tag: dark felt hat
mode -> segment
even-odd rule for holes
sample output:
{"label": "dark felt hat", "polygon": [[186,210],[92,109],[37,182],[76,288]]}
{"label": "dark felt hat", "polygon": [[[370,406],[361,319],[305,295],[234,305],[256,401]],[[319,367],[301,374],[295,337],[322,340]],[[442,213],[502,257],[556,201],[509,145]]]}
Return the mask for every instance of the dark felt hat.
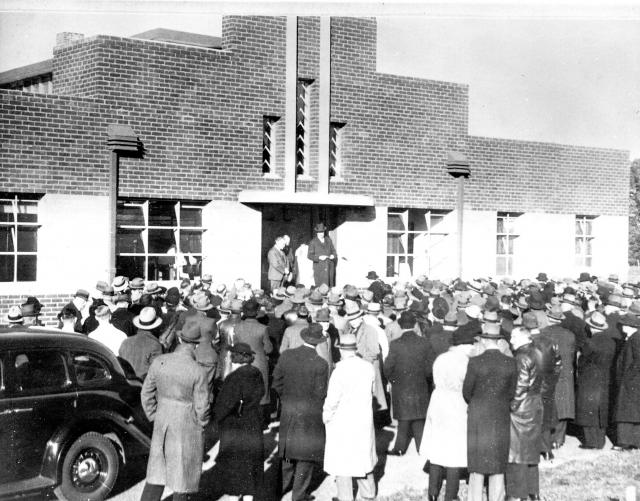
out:
{"label": "dark felt hat", "polygon": [[317,345],[321,343],[326,340],[323,334],[323,330],[321,325],[317,323],[312,323],[307,327],[302,330],[300,334],[303,340],[308,344]]}
{"label": "dark felt hat", "polygon": [[318,233],[325,232],[327,229],[323,222],[319,222],[321,223],[316,224],[314,228],[314,233]]}
{"label": "dark felt hat", "polygon": [[255,355],[255,353],[247,343],[239,342],[241,343],[237,343],[231,347],[229,351],[232,353],[236,353],[244,355]]}
{"label": "dark felt hat", "polygon": [[453,332],[452,337],[452,344],[455,346],[465,344],[474,344],[477,331],[473,326],[473,325],[468,323],[459,327]]}

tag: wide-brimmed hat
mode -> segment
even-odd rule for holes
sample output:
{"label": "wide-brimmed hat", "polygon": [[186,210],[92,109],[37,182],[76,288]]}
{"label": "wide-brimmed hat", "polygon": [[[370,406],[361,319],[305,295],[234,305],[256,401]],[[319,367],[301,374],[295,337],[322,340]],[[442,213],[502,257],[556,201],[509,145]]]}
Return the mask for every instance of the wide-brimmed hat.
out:
{"label": "wide-brimmed hat", "polygon": [[304,304],[306,300],[306,289],[302,288],[298,288],[295,292],[291,298],[291,302],[295,304]]}
{"label": "wide-brimmed hat", "polygon": [[166,291],[166,288],[165,288],[161,286],[156,282],[149,282],[146,287],[145,293],[148,294],[154,294],[161,293]]}
{"label": "wide-brimmed hat", "polygon": [[408,307],[408,297],[406,296],[394,296],[393,301],[393,309],[396,311],[403,311],[407,309]]}
{"label": "wide-brimmed hat", "polygon": [[343,301],[338,293],[333,292],[329,292],[327,296],[327,304],[333,306],[339,306],[343,304]]}
{"label": "wide-brimmed hat", "polygon": [[364,313],[360,308],[357,303],[352,301],[348,301],[345,305],[345,309],[346,315],[348,320],[354,320],[362,316]]}
{"label": "wide-brimmed hat", "polygon": [[382,309],[380,303],[372,302],[371,302],[367,304],[367,313],[378,314],[380,313]]}
{"label": "wide-brimmed hat", "polygon": [[115,292],[120,292],[124,290],[128,287],[128,281],[127,277],[121,276],[116,276],[113,280],[111,285],[114,289]]}
{"label": "wide-brimmed hat", "polygon": [[281,287],[272,291],[272,296],[275,300],[282,301],[288,297],[290,297],[286,294],[286,290],[285,287]]}
{"label": "wide-brimmed hat", "polygon": [[114,295],[115,297],[115,292],[112,286],[109,285],[102,293],[103,298],[107,297],[108,298],[112,298]]}
{"label": "wide-brimmed hat", "polygon": [[87,301],[89,300],[89,296],[90,296],[89,292],[83,289],[78,289],[74,295],[74,297],[79,297]]}
{"label": "wide-brimmed hat", "polygon": [[544,297],[541,292],[535,290],[528,296],[527,301],[530,308],[536,310],[543,310],[545,307],[545,302]]}
{"label": "wide-brimmed hat", "polygon": [[453,332],[452,337],[452,345],[456,346],[464,344],[475,344],[476,331],[471,324],[466,324],[459,327]]}
{"label": "wide-brimmed hat", "polygon": [[470,280],[467,284],[468,288],[478,293],[482,291],[482,285],[479,281],[475,280]]}
{"label": "wide-brimmed hat", "polygon": [[193,308],[199,311],[207,311],[213,308],[213,306],[210,301],[209,296],[203,293],[194,295],[191,299],[191,304]]}
{"label": "wide-brimmed hat", "polygon": [[565,317],[564,312],[563,314],[562,307],[558,304],[556,305],[552,305],[550,309],[547,312],[547,316],[550,322],[554,323],[558,323],[562,321]]}
{"label": "wide-brimmed hat", "polygon": [[327,308],[319,308],[315,313],[315,321],[318,322],[330,322],[331,320],[331,314],[329,309]]}
{"label": "wide-brimmed hat", "polygon": [[300,335],[303,340],[304,341],[309,344],[316,345],[321,343],[327,339],[323,334],[323,329],[321,325],[317,323],[312,323],[301,331]]}
{"label": "wide-brimmed hat", "polygon": [[324,299],[320,291],[316,288],[311,293],[307,299],[310,304],[317,305],[321,305],[324,303]]}
{"label": "wide-brimmed hat", "polygon": [[231,300],[229,299],[223,299],[218,309],[219,313],[230,314],[231,312]]}
{"label": "wide-brimmed hat", "polygon": [[298,305],[300,306],[296,307],[294,311],[295,311],[298,317],[303,318],[307,318],[309,315],[309,309],[304,305]]}
{"label": "wide-brimmed hat", "polygon": [[129,282],[129,288],[133,290],[134,289],[144,289],[145,284],[144,279],[140,278],[141,277],[136,277]]}
{"label": "wide-brimmed hat", "polygon": [[542,282],[546,282],[548,281],[548,277],[546,273],[542,272],[539,272],[536,278],[537,281]]}
{"label": "wide-brimmed hat", "polygon": [[618,283],[619,281],[619,277],[617,274],[613,273],[611,274],[610,274],[608,278],[609,282]]}
{"label": "wide-brimmed hat", "polygon": [[622,308],[622,298],[620,295],[616,294],[610,294],[607,299],[606,302],[607,305],[618,308]]}
{"label": "wide-brimmed hat", "polygon": [[255,352],[251,349],[250,345],[246,343],[241,342],[233,345],[229,350],[232,353],[236,353],[244,355],[255,355]]}
{"label": "wide-brimmed hat", "polygon": [[96,283],[95,290],[98,291],[101,295],[109,286],[109,284],[105,281],[99,281]]}
{"label": "wide-brimmed hat", "polygon": [[640,301],[636,300],[637,301],[632,301],[628,309],[628,313],[638,316],[640,316]]}
{"label": "wide-brimmed hat", "polygon": [[317,223],[314,227],[314,233],[326,232],[327,228],[324,224],[325,223],[319,222],[321,223]]}
{"label": "wide-brimmed hat", "polygon": [[496,323],[490,323],[488,322],[483,324],[482,331],[479,335],[484,338],[491,339],[501,339],[500,328],[500,324]]}
{"label": "wide-brimmed hat", "polygon": [[445,316],[443,321],[444,327],[444,328],[451,327],[455,327],[458,325],[457,318],[457,312],[453,310],[450,310]]}
{"label": "wide-brimmed hat", "polygon": [[480,307],[476,305],[473,304],[468,306],[464,309],[465,314],[466,312],[467,317],[474,319],[480,319],[482,315],[482,311]]}
{"label": "wide-brimmed hat", "polygon": [[524,313],[522,317],[522,325],[526,328],[531,329],[535,329],[539,328],[539,324],[537,316],[534,312],[529,311]]}
{"label": "wide-brimmed hat", "polygon": [[324,297],[325,297],[329,294],[330,290],[330,287],[325,283],[323,283],[315,289],[323,296]]}
{"label": "wide-brimmed hat", "polygon": [[433,302],[432,307],[432,313],[434,317],[438,319],[443,320],[450,310],[449,305],[445,299],[441,297],[436,297]]}
{"label": "wide-brimmed hat", "polygon": [[202,336],[201,331],[197,323],[193,323],[186,324],[183,328],[179,333],[179,337],[186,343],[197,344],[200,340]]}
{"label": "wide-brimmed hat", "polygon": [[486,310],[483,315],[482,320],[482,322],[489,323],[499,323],[500,319],[498,314],[496,310]]}
{"label": "wide-brimmed hat", "polygon": [[587,272],[581,272],[578,279],[578,282],[590,282],[591,280],[591,275]]}
{"label": "wide-brimmed hat", "polygon": [[357,344],[356,335],[348,333],[340,336],[339,342],[337,343],[337,347],[342,350],[349,351],[357,351]]}
{"label": "wide-brimmed hat", "polygon": [[588,315],[585,321],[590,326],[592,330],[602,331],[608,329],[608,324],[605,317],[600,311],[595,311]]}
{"label": "wide-brimmed hat", "polygon": [[379,278],[379,277],[375,271],[369,271],[366,277],[367,279],[371,280],[375,280]]}
{"label": "wide-brimmed hat", "polygon": [[627,314],[622,316],[619,318],[619,323],[622,325],[629,326],[635,328],[640,328],[640,317],[631,314]]}
{"label": "wide-brimmed hat", "polygon": [[565,303],[576,306],[581,306],[581,304],[576,297],[575,294],[569,293],[565,293],[562,298],[562,303]]}
{"label": "wide-brimmed hat", "polygon": [[177,287],[173,287],[169,288],[165,297],[165,301],[167,305],[173,306],[177,306],[180,302],[180,298],[181,298],[179,290]]}
{"label": "wide-brimmed hat", "polygon": [[33,296],[29,296],[25,302],[25,303],[21,305],[21,309],[23,317],[27,317],[38,316],[40,313],[42,306],[38,299]]}
{"label": "wide-brimmed hat", "polygon": [[162,324],[162,318],[158,316],[156,311],[154,307],[149,306],[143,308],[139,314],[133,320],[133,324],[137,327],[144,330],[152,330],[158,327]]}
{"label": "wide-brimmed hat", "polygon": [[212,275],[207,273],[208,274],[204,274],[201,278],[201,282],[205,283],[210,284],[213,282],[213,278]]}
{"label": "wide-brimmed hat", "polygon": [[17,306],[14,306],[10,307],[6,317],[8,322],[11,323],[19,323],[23,322],[23,315],[20,306],[15,305]]}
{"label": "wide-brimmed hat", "polygon": [[429,309],[428,304],[424,301],[413,301],[410,305],[409,310],[414,313],[418,317],[424,318],[429,314]]}

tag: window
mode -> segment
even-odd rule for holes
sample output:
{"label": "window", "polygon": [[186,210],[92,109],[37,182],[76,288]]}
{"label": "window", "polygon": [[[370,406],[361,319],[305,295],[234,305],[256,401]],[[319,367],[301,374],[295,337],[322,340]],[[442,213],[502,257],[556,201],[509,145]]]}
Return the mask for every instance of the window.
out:
{"label": "window", "polygon": [[329,165],[330,177],[340,177],[341,173],[342,148],[343,128],[345,124],[341,123],[331,122],[330,127]]}
{"label": "window", "polygon": [[48,73],[46,74],[38,75],[7,83],[0,85],[0,88],[10,89],[33,93],[44,94],[49,94],[53,93],[53,81],[52,73]]}
{"label": "window", "polygon": [[593,249],[593,239],[594,241],[593,228],[594,216],[589,216],[577,215],[575,221],[575,258],[576,266],[583,267],[592,267]]}
{"label": "window", "polygon": [[38,393],[55,390],[61,390],[69,385],[69,381],[62,353],[52,351],[19,352],[14,359],[14,365],[16,385],[16,391],[19,393]]}
{"label": "window", "polygon": [[0,282],[36,281],[38,216],[37,209],[38,197],[26,195],[15,195],[0,194]]}
{"label": "window", "polygon": [[310,88],[313,81],[300,79],[297,84],[296,121],[296,175],[306,175],[308,168],[309,145],[310,107]]}
{"label": "window", "polygon": [[404,209],[390,208],[388,212],[387,257],[387,276],[391,277],[401,273],[401,268],[408,269],[410,274],[423,273],[430,274],[439,264],[438,252],[443,246],[447,234],[444,229],[443,221],[449,211],[443,211],[424,209]]}
{"label": "window", "polygon": [[518,237],[515,227],[517,218],[521,214],[511,213],[498,213],[497,220],[496,243],[496,275],[501,276],[506,276],[513,275],[514,271],[514,253],[515,241]]}
{"label": "window", "polygon": [[163,200],[146,200],[122,199],[118,202],[117,212],[116,273],[132,278],[141,277],[147,280],[171,280],[187,277],[192,278],[201,274],[202,248],[202,238],[204,230],[202,226],[203,202],[194,202]]}
{"label": "window", "polygon": [[85,353],[74,353],[72,360],[77,382],[80,386],[89,384],[95,382],[103,382],[111,378],[109,371],[105,363],[97,357],[91,354]]}
{"label": "window", "polygon": [[263,116],[263,145],[262,168],[263,174],[275,174],[276,168],[276,161],[279,151],[279,147],[281,128],[280,117],[270,116]]}

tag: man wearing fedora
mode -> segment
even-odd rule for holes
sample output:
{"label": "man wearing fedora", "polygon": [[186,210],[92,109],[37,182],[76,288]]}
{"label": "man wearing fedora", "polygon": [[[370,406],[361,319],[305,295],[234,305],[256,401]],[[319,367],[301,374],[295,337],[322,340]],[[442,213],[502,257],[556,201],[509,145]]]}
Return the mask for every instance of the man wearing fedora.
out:
{"label": "man wearing fedora", "polygon": [[[210,420],[209,395],[206,371],[196,362],[196,346],[200,339],[200,332],[194,329],[187,332],[181,332],[179,336],[180,342],[173,353],[158,356],[151,364],[141,392],[142,405],[146,415],[153,424],[153,431],[147,467],[146,480],[140,501],[160,501],[165,486],[174,491],[173,500],[186,501],[189,493],[198,492],[204,452],[204,430]],[[155,313],[153,307],[145,307],[135,321],[148,328],[147,324]]]}
{"label": "man wearing fedora", "polygon": [[513,358],[501,353],[499,341],[503,339],[498,324],[486,323],[479,340],[482,351],[480,355],[470,358],[462,389],[463,397],[468,404],[467,427],[467,465],[470,474],[468,496],[468,501],[483,501],[484,476],[489,476],[488,501],[503,501],[505,496],[505,486],[504,475],[506,471],[509,452],[510,420],[510,405],[515,393],[517,378],[516,362]]}
{"label": "man wearing fedora", "polygon": [[310,241],[307,256],[313,263],[314,282],[317,287],[324,283],[331,287],[335,285],[335,266],[337,258],[337,254],[333,243],[330,237],[324,233],[328,230],[323,223],[318,223],[314,229],[315,237]]}
{"label": "man wearing fedora", "polygon": [[305,305],[300,305],[294,310],[295,316],[291,316],[293,321],[289,326],[285,328],[280,348],[280,354],[287,350],[301,346],[303,342],[301,335],[302,330],[308,327],[309,323],[308,319],[309,317],[308,310]]}
{"label": "man wearing fedora", "polygon": [[119,350],[119,355],[130,364],[138,378],[144,380],[154,359],[158,356],[162,354],[162,346],[154,332],[159,328],[162,323],[162,318],[158,316],[154,308],[149,306],[144,308],[133,320],[133,324],[137,329],[137,333],[123,341]]}
{"label": "man wearing fedora", "polygon": [[22,314],[24,318],[29,320],[25,325],[40,326],[44,326],[44,324],[39,318],[42,306],[38,299],[33,296],[29,296],[26,301],[26,302],[21,305]]}
{"label": "man wearing fedora", "polygon": [[430,396],[430,382],[434,357],[433,350],[428,340],[416,334],[416,317],[411,311],[403,311],[398,321],[402,334],[399,338],[391,342],[388,356],[384,364],[384,373],[391,384],[392,408],[393,417],[398,420],[398,429],[395,443],[392,449],[387,452],[391,455],[400,456],[405,454],[412,438],[415,439],[416,449],[419,450]]}
{"label": "man wearing fedora", "polygon": [[300,333],[305,344],[281,354],[273,375],[273,387],[281,398],[280,435],[278,449],[279,455],[282,460],[282,493],[286,492],[292,484],[292,501],[307,501],[311,499],[309,490],[314,470],[324,459],[325,430],[322,418],[323,406],[327,391],[328,373],[328,364],[316,353],[316,345],[325,341],[321,325],[311,324]]}
{"label": "man wearing fedora", "polygon": [[17,329],[23,327],[24,321],[23,314],[20,306],[15,305],[10,307],[6,317],[7,321],[9,325],[8,327],[12,329]]}
{"label": "man wearing fedora", "polygon": [[380,278],[374,270],[368,272],[366,279],[369,281],[368,290],[373,293],[373,301],[377,303],[381,303],[386,291],[386,285]]}
{"label": "man wearing fedora", "polygon": [[128,308],[129,306],[129,302],[130,296],[126,293],[123,292],[115,294],[113,301],[114,303],[114,307],[112,311],[111,322],[114,326],[123,332],[129,337],[133,336],[136,332],[136,328],[133,323],[135,316]]}
{"label": "man wearing fedora", "polygon": [[95,311],[95,318],[98,324],[97,328],[87,335],[89,338],[97,340],[106,346],[117,356],[121,345],[127,337],[124,333],[115,327],[110,323],[111,313],[109,307],[105,305],[99,305]]}
{"label": "man wearing fedora", "polygon": [[285,253],[284,252],[285,241],[282,236],[278,236],[275,240],[274,245],[269,250],[267,255],[268,267],[268,278],[270,285],[270,289],[272,293],[282,286],[286,278],[290,274],[289,262]]}
{"label": "man wearing fedora", "polygon": [[[83,289],[78,289],[71,301],[62,308],[74,312],[76,319],[74,326],[75,332],[82,333],[82,323],[83,315],[82,313],[89,300],[89,292]],[[58,328],[62,328],[61,312],[57,317],[59,321],[58,324]]]}
{"label": "man wearing fedora", "polygon": [[371,411],[374,379],[372,366],[357,356],[356,338],[352,333],[341,336],[339,347],[341,358],[330,378],[327,395],[323,408],[323,419],[326,429],[326,442],[324,458],[324,470],[335,477],[337,488],[337,498],[341,501],[353,500],[353,479],[357,481],[359,498],[365,500],[374,499],[376,494],[373,471],[377,461],[374,425]]}

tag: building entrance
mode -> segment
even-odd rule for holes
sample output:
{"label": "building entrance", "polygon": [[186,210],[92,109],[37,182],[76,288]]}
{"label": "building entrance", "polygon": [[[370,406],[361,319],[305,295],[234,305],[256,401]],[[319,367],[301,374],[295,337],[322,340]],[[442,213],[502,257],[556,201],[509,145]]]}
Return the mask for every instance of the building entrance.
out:
{"label": "building entrance", "polygon": [[339,208],[334,206],[320,206],[281,204],[263,204],[262,210],[261,287],[265,290],[269,290],[269,282],[267,278],[268,268],[267,253],[274,243],[276,237],[285,234],[290,236],[290,247],[293,254],[297,259],[297,275],[294,279],[296,283],[303,283],[308,287],[313,285],[313,274],[311,270],[311,263],[306,257],[306,246],[314,236],[313,229],[317,223],[322,222],[329,228],[328,234],[334,243],[339,254],[336,229],[339,223],[338,218]]}

